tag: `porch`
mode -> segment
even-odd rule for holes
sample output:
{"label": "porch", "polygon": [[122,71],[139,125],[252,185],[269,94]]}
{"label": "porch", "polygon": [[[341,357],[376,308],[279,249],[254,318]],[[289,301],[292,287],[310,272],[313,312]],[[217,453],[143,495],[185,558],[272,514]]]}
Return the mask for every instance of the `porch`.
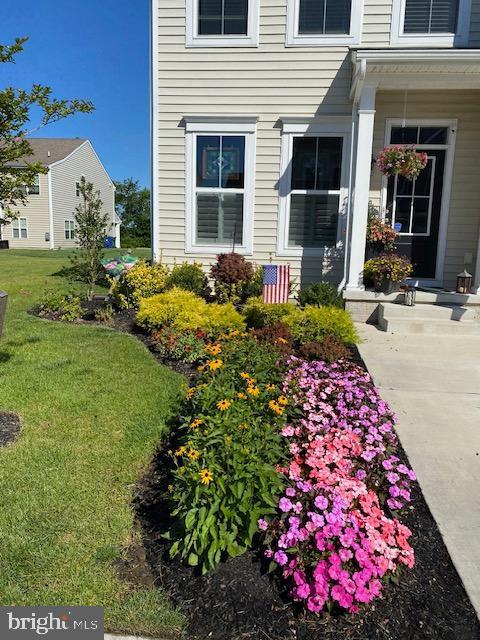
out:
{"label": "porch", "polygon": [[[438,304],[443,291],[454,292],[457,274],[466,269],[474,275],[472,294],[466,300],[454,299],[451,304],[472,305],[480,310],[480,285],[480,180],[478,176],[478,151],[480,147],[480,50],[357,49],[351,52],[354,71],[351,94],[354,105],[354,185],[351,218],[347,235],[348,274],[345,295],[349,308],[358,310],[362,302],[364,315],[370,305],[381,302],[370,292],[364,292],[363,271],[368,210],[372,205],[401,232],[398,240],[399,252],[410,257],[415,266],[413,284],[438,289],[436,301],[430,299],[435,293],[417,296],[427,304]],[[428,165],[416,185],[383,176],[373,168],[373,159],[384,146],[397,143],[413,144],[428,154]]]}

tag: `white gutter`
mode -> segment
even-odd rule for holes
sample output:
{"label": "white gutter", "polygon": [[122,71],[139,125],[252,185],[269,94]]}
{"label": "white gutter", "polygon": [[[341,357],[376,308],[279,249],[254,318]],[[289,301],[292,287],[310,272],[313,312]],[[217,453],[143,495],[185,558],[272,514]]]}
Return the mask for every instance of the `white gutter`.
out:
{"label": "white gutter", "polygon": [[480,63],[480,49],[396,49],[392,48],[390,49],[356,49],[352,51],[352,62],[355,64],[363,60],[375,63],[414,62],[422,63],[431,62],[444,62]]}
{"label": "white gutter", "polygon": [[49,167],[47,176],[48,186],[48,202],[49,218],[50,240],[49,244],[51,250],[55,248],[54,235],[54,228],[53,205],[52,175],[51,168]]}
{"label": "white gutter", "polygon": [[150,128],[151,146],[151,229],[152,261],[160,261],[159,236],[159,204],[158,181],[159,176],[158,139],[159,130],[158,121],[159,115],[158,92],[158,22],[159,18],[158,5],[158,0],[151,0],[151,27],[150,58],[151,76],[150,80],[151,102],[151,124]]}

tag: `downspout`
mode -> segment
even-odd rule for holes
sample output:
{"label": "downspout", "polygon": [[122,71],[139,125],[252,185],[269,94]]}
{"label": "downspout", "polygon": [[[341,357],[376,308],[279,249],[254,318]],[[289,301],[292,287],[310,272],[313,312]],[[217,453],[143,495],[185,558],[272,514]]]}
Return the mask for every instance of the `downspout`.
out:
{"label": "downspout", "polygon": [[151,235],[152,261],[158,261],[160,258],[158,213],[159,215],[158,180],[158,102],[158,23],[159,18],[158,11],[158,0],[151,0],[150,64],[151,72],[150,82],[151,102],[151,120],[150,127],[151,149]]}
{"label": "downspout", "polygon": [[48,188],[48,195],[49,217],[50,243],[49,241],[50,250],[55,248],[54,235],[54,228],[53,205],[53,199],[52,178],[52,174],[50,166],[47,174]]}

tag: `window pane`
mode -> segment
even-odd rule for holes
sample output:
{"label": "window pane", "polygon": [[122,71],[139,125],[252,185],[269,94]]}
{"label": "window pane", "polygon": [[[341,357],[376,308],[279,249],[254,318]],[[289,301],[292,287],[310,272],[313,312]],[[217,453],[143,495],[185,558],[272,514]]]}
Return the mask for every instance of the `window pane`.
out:
{"label": "window pane", "polygon": [[239,246],[243,241],[243,194],[201,193],[197,195],[197,223],[196,242],[202,244],[228,244],[233,246],[233,240]]}
{"label": "window pane", "polygon": [[447,144],[447,128],[443,127],[420,127],[419,140],[419,144]]}
{"label": "window pane", "polygon": [[334,246],[336,242],[339,205],[339,196],[333,195],[292,195],[290,204],[289,247],[298,247],[314,248],[328,246]]}
{"label": "window pane", "polygon": [[198,31],[199,35],[217,35],[222,34],[222,0],[199,0],[199,12]]}
{"label": "window pane", "polygon": [[220,136],[199,136],[197,139],[197,181],[196,183],[198,187],[219,187],[220,163]]}
{"label": "window pane", "polygon": [[315,183],[317,143],[317,138],[313,137],[296,137],[293,141],[292,178],[292,184],[291,186],[293,190],[300,190],[315,189]]}
{"label": "window pane", "polygon": [[418,127],[392,127],[391,134],[391,144],[418,144]]}
{"label": "window pane", "polygon": [[351,2],[351,0],[327,0],[327,6],[325,20],[325,34],[350,34]]}
{"label": "window pane", "polygon": [[325,6],[326,0],[300,0],[299,11],[299,23],[298,30],[299,34],[324,34],[325,12]]}
{"label": "window pane", "polygon": [[318,148],[317,175],[316,190],[339,190],[340,188],[343,138],[318,138]]}
{"label": "window pane", "polygon": [[413,182],[409,180],[402,176],[398,175],[397,182],[397,195],[401,196],[402,195],[411,195],[413,190]]}
{"label": "window pane", "polygon": [[20,237],[20,233],[19,228],[14,226],[12,230],[13,232],[13,237],[14,239],[18,239]]}
{"label": "window pane", "polygon": [[415,198],[414,203],[413,218],[412,233],[427,233],[428,214],[429,204],[429,198]]}
{"label": "window pane", "polygon": [[229,35],[246,35],[248,31],[248,0],[224,0],[224,28],[223,33]]}
{"label": "window pane", "polygon": [[429,159],[428,163],[424,170],[420,172],[418,177],[415,181],[415,195],[420,196],[430,196],[431,186],[432,172],[433,164],[431,159]]}
{"label": "window pane", "polygon": [[244,188],[244,168],[245,146],[245,138],[242,136],[223,136],[222,141],[221,183],[222,188]]}
{"label": "window pane", "polygon": [[394,221],[395,225],[402,225],[397,231],[403,233],[409,233],[410,223],[411,202],[411,198],[397,198],[396,203],[395,219]]}
{"label": "window pane", "polygon": [[458,5],[458,0],[406,0],[405,10],[404,33],[456,33]]}

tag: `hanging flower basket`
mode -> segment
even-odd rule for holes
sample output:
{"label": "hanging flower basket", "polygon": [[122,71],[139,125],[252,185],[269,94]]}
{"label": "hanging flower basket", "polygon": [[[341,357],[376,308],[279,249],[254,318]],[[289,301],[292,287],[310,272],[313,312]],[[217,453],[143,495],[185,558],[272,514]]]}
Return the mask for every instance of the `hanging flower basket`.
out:
{"label": "hanging flower basket", "polygon": [[400,175],[409,180],[415,180],[421,172],[426,166],[429,158],[425,152],[417,152],[414,145],[394,145],[384,148],[379,154],[376,161],[376,165],[380,172],[389,177]]}

